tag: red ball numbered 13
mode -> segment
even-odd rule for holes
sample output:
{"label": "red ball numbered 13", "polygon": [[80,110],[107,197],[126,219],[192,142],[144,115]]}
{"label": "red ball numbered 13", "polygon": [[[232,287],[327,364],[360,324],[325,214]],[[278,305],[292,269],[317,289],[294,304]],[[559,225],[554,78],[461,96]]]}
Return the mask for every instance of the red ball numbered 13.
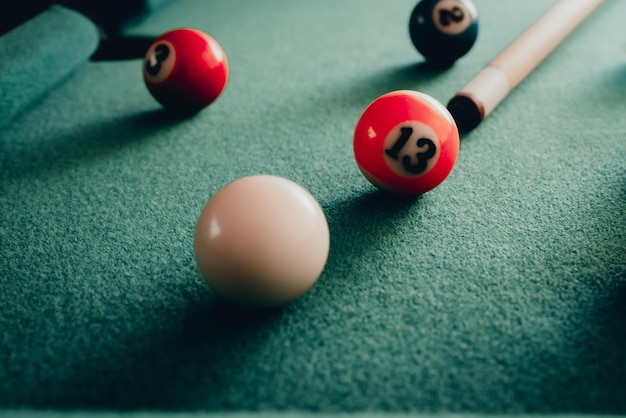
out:
{"label": "red ball numbered 13", "polygon": [[207,106],[216,100],[222,93],[227,83],[229,72],[227,57],[222,48],[216,40],[207,34],[198,30],[186,28],[181,28],[167,32],[158,37],[147,50],[143,63],[143,77],[148,90],[157,101],[167,108],[185,112],[195,112]]}
{"label": "red ball numbered 13", "polygon": [[360,170],[369,181],[380,189],[405,194],[422,194],[438,186],[452,171],[458,155],[460,141],[457,127],[448,110],[437,100],[425,94],[414,91],[403,90],[388,93],[378,98],[367,107],[359,120],[355,129],[353,146],[356,161]]}

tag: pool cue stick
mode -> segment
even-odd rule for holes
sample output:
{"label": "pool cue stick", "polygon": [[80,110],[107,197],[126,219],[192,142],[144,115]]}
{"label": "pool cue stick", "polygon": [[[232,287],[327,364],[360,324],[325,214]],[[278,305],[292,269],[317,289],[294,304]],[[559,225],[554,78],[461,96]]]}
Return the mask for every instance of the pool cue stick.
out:
{"label": "pool cue stick", "polygon": [[468,132],[480,124],[515,87],[522,81],[580,24],[601,4],[604,0],[558,0],[553,6],[498,55],[452,98],[448,104],[448,109],[455,119],[460,132]]}

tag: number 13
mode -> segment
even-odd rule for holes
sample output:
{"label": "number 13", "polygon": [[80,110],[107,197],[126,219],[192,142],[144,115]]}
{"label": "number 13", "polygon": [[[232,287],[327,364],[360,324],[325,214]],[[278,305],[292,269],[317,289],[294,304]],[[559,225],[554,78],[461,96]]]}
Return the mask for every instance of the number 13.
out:
{"label": "number 13", "polygon": [[[428,168],[428,161],[436,154],[437,148],[434,142],[427,138],[422,137],[416,140],[417,146],[421,148],[426,147],[425,151],[416,153],[417,162],[413,164],[409,155],[402,156],[402,167],[408,172],[414,175],[422,174]],[[413,128],[409,127],[403,127],[400,129],[401,134],[391,148],[385,150],[385,154],[394,160],[398,160],[400,157],[399,153],[406,144],[413,133]]]}

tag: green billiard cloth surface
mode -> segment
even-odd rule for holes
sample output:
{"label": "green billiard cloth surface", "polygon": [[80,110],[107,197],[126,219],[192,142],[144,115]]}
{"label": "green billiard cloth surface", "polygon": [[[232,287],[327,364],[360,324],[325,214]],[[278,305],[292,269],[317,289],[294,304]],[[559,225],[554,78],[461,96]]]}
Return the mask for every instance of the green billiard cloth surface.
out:
{"label": "green billiard cloth surface", "polygon": [[[154,36],[176,27],[193,27],[210,33],[225,49],[231,68],[229,84],[217,102],[191,118],[176,118],[161,109],[142,83],[141,60],[89,61],[95,43],[82,36],[64,40],[69,51],[83,51],[81,60],[0,126],[0,416],[35,417],[87,416],[180,417],[310,417],[477,416],[626,414],[626,40],[624,33],[625,1],[607,0],[476,129],[463,137],[456,167],[440,187],[414,199],[401,199],[378,191],[360,174],[352,154],[352,134],[360,114],[373,99],[395,89],[416,89],[445,102],[551,5],[543,0],[474,0],[480,16],[479,38],[470,52],[447,70],[426,66],[410,42],[407,22],[415,1],[192,0],[169,2],[126,31],[131,36]],[[322,276],[306,295],[281,309],[256,311],[229,305],[215,295],[200,276],[193,255],[193,234],[198,215],[209,198],[228,182],[253,173],[286,176],[309,190],[326,212],[331,235],[330,255]],[[22,100],[19,82],[8,100]],[[7,50],[6,35],[0,38],[0,55]]]}

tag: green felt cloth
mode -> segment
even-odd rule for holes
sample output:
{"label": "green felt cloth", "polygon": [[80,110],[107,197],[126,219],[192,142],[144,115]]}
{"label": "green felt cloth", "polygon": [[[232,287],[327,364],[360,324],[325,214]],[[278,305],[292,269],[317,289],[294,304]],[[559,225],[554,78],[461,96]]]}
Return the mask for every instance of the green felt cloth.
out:
{"label": "green felt cloth", "polygon": [[[207,30],[223,45],[231,64],[230,84],[215,104],[191,118],[179,120],[162,111],[143,86],[140,61],[90,62],[0,131],[0,405],[6,412],[26,408],[21,417],[56,417],[67,411],[91,410],[95,417],[108,417],[108,411],[142,411],[140,417],[186,417],[196,410],[218,418],[230,410],[263,417],[285,410],[293,417],[397,413],[626,414],[626,51],[623,33],[626,1],[607,1],[472,133],[464,137],[455,170],[440,187],[414,200],[398,199],[376,191],[357,170],[352,151],[352,132],[363,109],[378,95],[400,88],[418,89],[444,102],[549,6],[544,0],[476,0],[481,24],[478,41],[470,53],[445,72],[425,67],[409,41],[407,25],[414,1],[188,0],[168,3],[128,33],[149,36],[183,25]],[[306,187],[319,201],[328,217],[332,249],[323,275],[305,296],[282,309],[258,312],[233,307],[220,301],[201,279],[194,260],[192,244],[195,222],[206,201],[223,185],[241,176],[259,173],[283,175]]]}
{"label": "green felt cloth", "polygon": [[[149,411],[129,412],[116,412],[70,411],[6,410],[6,416],[13,418],[122,418],[429,418],[433,417],[442,418],[502,418],[521,417],[521,415],[491,414],[456,414],[442,413],[432,414],[401,412],[318,412],[291,411],[287,412],[158,412]],[[549,414],[533,414],[531,418],[589,418],[591,415],[573,414],[563,414],[559,415]],[[603,418],[618,417],[622,415],[602,415]]]}
{"label": "green felt cloth", "polygon": [[0,126],[6,124],[14,117],[53,88],[76,69],[79,65],[84,63],[95,50],[98,43],[98,35],[95,25],[83,15],[60,6],[52,7],[0,37]]}

